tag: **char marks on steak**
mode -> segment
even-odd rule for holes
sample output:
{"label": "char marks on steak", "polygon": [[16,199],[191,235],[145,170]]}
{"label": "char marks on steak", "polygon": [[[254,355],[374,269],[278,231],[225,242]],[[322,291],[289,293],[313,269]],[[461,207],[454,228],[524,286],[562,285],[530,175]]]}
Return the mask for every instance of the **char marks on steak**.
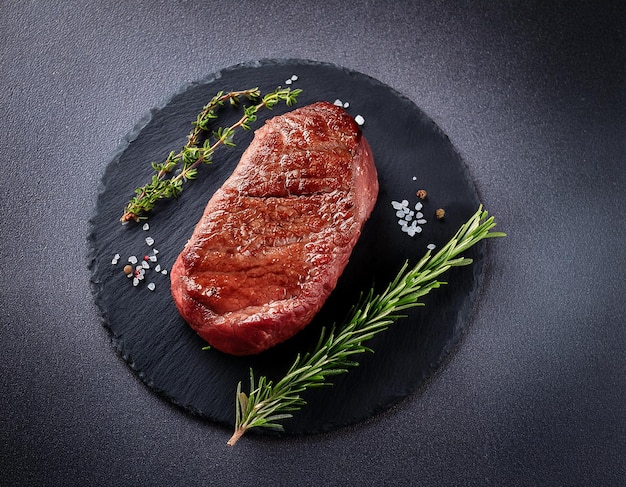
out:
{"label": "char marks on steak", "polygon": [[233,355],[247,355],[259,353],[293,336],[311,321],[335,287],[376,201],[378,190],[377,175],[369,145],[351,116],[342,108],[326,102],[317,102],[269,120],[258,130],[233,173],[211,199],[193,233],[171,270],[171,291],[178,310],[187,323],[214,348]]}

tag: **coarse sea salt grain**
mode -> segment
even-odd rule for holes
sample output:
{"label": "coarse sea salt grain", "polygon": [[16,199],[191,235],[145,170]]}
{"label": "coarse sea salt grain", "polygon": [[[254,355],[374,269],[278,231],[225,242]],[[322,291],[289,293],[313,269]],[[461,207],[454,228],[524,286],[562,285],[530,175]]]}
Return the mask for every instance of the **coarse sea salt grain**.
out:
{"label": "coarse sea salt grain", "polygon": [[149,230],[150,227],[148,223],[145,223],[142,228],[145,231]]}
{"label": "coarse sea salt grain", "polygon": [[117,264],[120,258],[120,254],[115,254],[111,262],[113,265]]}
{"label": "coarse sea salt grain", "polygon": [[421,227],[417,226],[416,222],[413,222],[411,225],[403,226],[402,230],[412,237],[416,234],[421,232],[422,231]]}
{"label": "coarse sea salt grain", "polygon": [[400,226],[402,231],[412,237],[422,232],[422,229],[420,225],[427,223],[427,220],[423,218],[424,216],[421,210],[423,206],[421,202],[417,202],[414,207],[415,211],[410,208],[408,200],[405,199],[399,202],[395,201],[390,202],[392,206],[396,211],[396,217],[399,218],[398,223]]}
{"label": "coarse sea salt grain", "polygon": [[160,272],[161,271],[161,267],[160,264],[158,264],[156,265],[154,270],[157,272]]}
{"label": "coarse sea salt grain", "polygon": [[436,247],[436,245],[432,243],[431,243],[427,245],[427,249],[430,250],[434,250]]}
{"label": "coarse sea salt grain", "polygon": [[151,237],[146,237],[145,241],[148,246],[152,246],[154,243],[154,239]]}
{"label": "coarse sea salt grain", "polygon": [[147,284],[147,288],[151,291],[154,291],[155,287],[155,284],[152,282],[151,282]]}
{"label": "coarse sea salt grain", "polygon": [[285,79],[285,84],[290,85],[291,85],[293,81],[291,79],[287,79],[286,81]]}
{"label": "coarse sea salt grain", "polygon": [[136,264],[138,260],[136,256],[133,255],[128,258],[128,262],[132,264]]}
{"label": "coarse sea salt grain", "polygon": [[355,122],[359,125],[361,126],[364,125],[365,121],[364,117],[360,115],[356,115],[355,118]]}
{"label": "coarse sea salt grain", "polygon": [[341,107],[343,107],[343,103],[340,99],[336,99],[333,103],[335,105]]}
{"label": "coarse sea salt grain", "polygon": [[138,286],[139,282],[139,280],[136,276],[134,279],[133,277],[133,286]]}

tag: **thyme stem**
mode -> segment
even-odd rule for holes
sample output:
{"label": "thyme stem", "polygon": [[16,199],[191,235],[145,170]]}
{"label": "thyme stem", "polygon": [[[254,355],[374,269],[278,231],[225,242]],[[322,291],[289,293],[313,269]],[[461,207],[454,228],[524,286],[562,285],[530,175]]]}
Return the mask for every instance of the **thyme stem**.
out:
{"label": "thyme stem", "polygon": [[292,417],[292,412],[300,409],[307,403],[300,394],[309,388],[331,385],[327,380],[329,376],[345,373],[359,363],[354,360],[355,355],[372,350],[363,344],[377,334],[384,331],[394,322],[403,316],[401,312],[407,309],[424,305],[419,300],[422,296],[446,283],[437,279],[450,268],[472,264],[472,259],[458,256],[463,252],[483,239],[506,236],[501,232],[490,231],[496,224],[481,205],[473,216],[463,224],[449,242],[434,255],[429,250],[419,262],[411,268],[406,262],[393,280],[381,294],[374,294],[373,288],[353,309],[349,318],[341,328],[332,327],[328,332],[323,328],[317,344],[313,351],[302,356],[298,355],[286,375],[275,384],[263,375],[256,381],[251,369],[249,395],[241,391],[241,382],[237,388],[235,410],[235,430],[227,445],[233,446],[248,429],[259,427],[283,430],[280,421]]}
{"label": "thyme stem", "polygon": [[[213,120],[217,118],[216,109],[228,101],[233,105],[238,105],[242,96],[253,102],[258,100],[261,95],[259,88],[224,93],[219,91],[203,109],[193,123],[194,128],[187,137],[187,142],[177,154],[172,150],[163,163],[151,163],[155,173],[152,177],[151,182],[135,190],[136,194],[126,206],[120,221],[125,222],[132,220],[138,221],[146,218],[145,214],[152,210],[158,200],[177,196],[182,190],[184,183],[196,178],[198,166],[203,163],[208,165],[212,162],[215,149],[220,146],[234,146],[233,138],[236,130],[240,128],[248,131],[257,117],[257,112],[263,108],[271,109],[282,100],[288,107],[295,103],[301,89],[279,88],[263,96],[259,102],[243,108],[244,114],[237,122],[226,128],[220,127],[213,131],[213,144],[210,137],[199,147],[199,138],[202,133],[209,130]],[[167,178],[182,161],[182,167],[175,176]]]}

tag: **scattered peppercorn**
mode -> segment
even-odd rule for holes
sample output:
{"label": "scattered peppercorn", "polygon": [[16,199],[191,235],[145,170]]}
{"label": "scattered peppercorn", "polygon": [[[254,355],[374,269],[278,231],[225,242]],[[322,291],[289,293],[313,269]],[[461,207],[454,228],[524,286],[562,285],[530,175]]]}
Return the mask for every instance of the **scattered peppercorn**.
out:
{"label": "scattered peppercorn", "polygon": [[426,190],[422,189],[421,189],[416,192],[417,197],[421,200],[423,200],[427,197],[427,193]]}
{"label": "scattered peppercorn", "polygon": [[123,269],[124,274],[128,275],[132,273],[133,271],[133,267],[130,265],[125,265]]}
{"label": "scattered peppercorn", "polygon": [[444,218],[445,216],[445,210],[441,208],[440,208],[436,210],[435,215],[438,220],[440,220]]}

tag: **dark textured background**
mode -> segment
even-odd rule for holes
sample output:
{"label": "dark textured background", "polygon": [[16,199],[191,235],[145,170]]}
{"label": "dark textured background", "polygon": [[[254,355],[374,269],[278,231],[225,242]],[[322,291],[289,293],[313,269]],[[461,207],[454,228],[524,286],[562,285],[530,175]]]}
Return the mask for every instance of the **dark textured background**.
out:
{"label": "dark textured background", "polygon": [[[268,485],[624,485],[626,481],[626,383],[624,163],[626,150],[625,9],[622,2],[405,2],[319,3],[294,0],[287,2],[156,1],[152,2],[2,2],[0,9],[0,167],[0,281],[0,483],[11,485]],[[114,352],[95,307],[88,283],[86,236],[100,177],[122,139],[149,109],[160,104],[183,85],[232,64],[255,59],[297,57],[332,62],[371,75],[408,96],[441,126],[466,160],[486,205],[510,237],[490,244],[490,266],[476,315],[458,352],[428,387],[373,420],[332,433],[284,440],[249,436],[232,449],[225,446],[230,431],[194,420],[149,392]]]}

